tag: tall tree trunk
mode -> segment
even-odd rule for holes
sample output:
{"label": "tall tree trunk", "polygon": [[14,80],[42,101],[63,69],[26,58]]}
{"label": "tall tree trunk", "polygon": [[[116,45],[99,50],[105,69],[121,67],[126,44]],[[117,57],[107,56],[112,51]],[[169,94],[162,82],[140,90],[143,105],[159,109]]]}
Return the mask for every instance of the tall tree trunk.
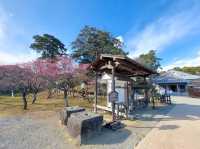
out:
{"label": "tall tree trunk", "polygon": [[68,91],[69,96],[71,96],[71,90]]}
{"label": "tall tree trunk", "polygon": [[149,102],[148,91],[146,88],[144,92],[145,100],[145,107],[147,107]]}
{"label": "tall tree trunk", "polygon": [[27,109],[27,105],[26,92],[24,90],[22,94],[23,105],[24,105],[23,109],[26,110]]}
{"label": "tall tree trunk", "polygon": [[60,93],[58,88],[56,88],[57,92],[57,97],[59,94]]}
{"label": "tall tree trunk", "polygon": [[75,91],[76,90],[72,89],[72,96],[75,97]]}
{"label": "tall tree trunk", "polygon": [[152,100],[152,105],[153,103],[152,109],[155,109],[155,97],[153,95]]}
{"label": "tall tree trunk", "polygon": [[32,103],[33,105],[37,99],[37,92],[34,92],[33,95],[32,100],[33,98]]}
{"label": "tall tree trunk", "polygon": [[69,107],[68,106],[67,93],[67,90],[64,90],[64,101],[65,107]]}
{"label": "tall tree trunk", "polygon": [[51,98],[52,94],[52,90],[50,89],[48,89],[48,94],[47,99]]}

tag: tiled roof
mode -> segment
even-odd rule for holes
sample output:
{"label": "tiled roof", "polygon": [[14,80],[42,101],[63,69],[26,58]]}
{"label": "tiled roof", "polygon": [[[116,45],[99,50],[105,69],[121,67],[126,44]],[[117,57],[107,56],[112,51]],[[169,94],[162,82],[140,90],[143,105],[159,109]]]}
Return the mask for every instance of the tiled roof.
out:
{"label": "tiled roof", "polygon": [[200,79],[200,76],[189,74],[187,73],[174,70],[170,70],[161,74],[159,75],[161,76],[156,77],[154,80],[155,83],[187,83],[191,81],[191,80]]}

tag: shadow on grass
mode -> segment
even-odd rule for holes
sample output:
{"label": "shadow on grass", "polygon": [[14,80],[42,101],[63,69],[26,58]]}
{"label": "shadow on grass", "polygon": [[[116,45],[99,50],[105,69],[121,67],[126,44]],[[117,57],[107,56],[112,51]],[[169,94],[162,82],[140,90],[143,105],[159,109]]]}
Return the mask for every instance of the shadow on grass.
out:
{"label": "shadow on grass", "polygon": [[4,103],[0,102],[0,105],[4,105],[12,107],[16,107],[23,106],[17,103],[13,104],[14,103],[10,104],[12,103],[6,103],[2,102]]}

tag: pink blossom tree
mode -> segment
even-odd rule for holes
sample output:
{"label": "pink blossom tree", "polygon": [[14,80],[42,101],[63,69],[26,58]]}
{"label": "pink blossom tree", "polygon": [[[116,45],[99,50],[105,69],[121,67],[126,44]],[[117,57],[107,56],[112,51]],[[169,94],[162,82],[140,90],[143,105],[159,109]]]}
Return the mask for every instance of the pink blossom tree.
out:
{"label": "pink blossom tree", "polygon": [[1,73],[0,74],[0,83],[2,87],[3,85],[5,89],[10,90],[10,89],[15,90],[21,92],[22,95],[23,107],[26,111],[27,107],[27,100],[26,96],[29,90],[31,82],[33,75],[32,71],[29,70],[31,69],[23,68],[22,68],[16,65],[6,65],[4,66],[0,66]]}

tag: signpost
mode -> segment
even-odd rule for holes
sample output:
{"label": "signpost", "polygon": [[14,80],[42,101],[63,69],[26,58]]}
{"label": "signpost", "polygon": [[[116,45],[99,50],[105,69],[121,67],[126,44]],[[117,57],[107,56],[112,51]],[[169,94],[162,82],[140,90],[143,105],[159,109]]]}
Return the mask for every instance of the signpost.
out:
{"label": "signpost", "polygon": [[118,91],[117,93],[114,89],[114,91],[111,91],[109,94],[109,100],[112,104],[112,121],[114,122],[116,120],[115,109],[115,102],[118,101]]}
{"label": "signpost", "polygon": [[118,92],[115,91],[111,91],[109,94],[109,102],[114,102],[118,101]]}

